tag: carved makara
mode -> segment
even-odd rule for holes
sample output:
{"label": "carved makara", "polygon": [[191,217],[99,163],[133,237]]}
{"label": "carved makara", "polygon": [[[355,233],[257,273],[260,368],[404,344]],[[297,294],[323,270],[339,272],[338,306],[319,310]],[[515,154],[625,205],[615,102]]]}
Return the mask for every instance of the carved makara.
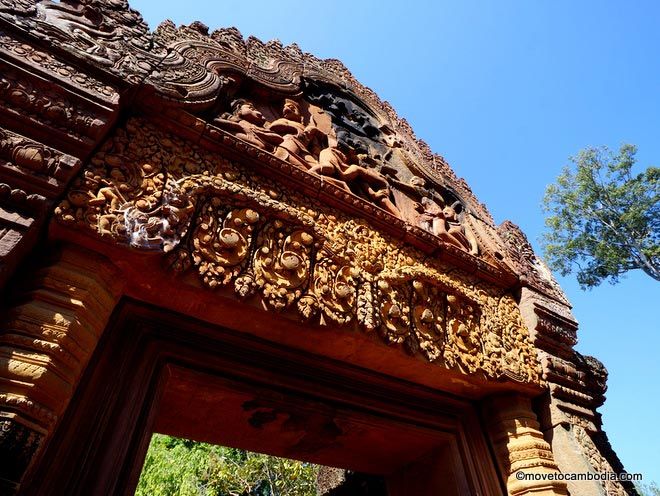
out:
{"label": "carved makara", "polygon": [[[146,121],[129,120],[125,130],[121,130],[91,159],[91,164],[75,182],[55,212],[59,221],[96,232],[100,236],[141,249],[165,253],[174,271],[197,271],[201,284],[211,289],[225,287],[241,298],[259,298],[269,310],[297,312],[300,318],[323,324],[344,325],[355,322],[367,331],[378,331],[386,342],[464,373],[482,373],[492,378],[504,373],[518,380],[538,382],[538,364],[513,299],[482,282],[449,270],[436,260],[426,258],[412,248],[384,236],[363,221],[348,217],[332,208],[257,175],[242,166],[152,128]],[[483,320],[487,308],[489,320]]]}

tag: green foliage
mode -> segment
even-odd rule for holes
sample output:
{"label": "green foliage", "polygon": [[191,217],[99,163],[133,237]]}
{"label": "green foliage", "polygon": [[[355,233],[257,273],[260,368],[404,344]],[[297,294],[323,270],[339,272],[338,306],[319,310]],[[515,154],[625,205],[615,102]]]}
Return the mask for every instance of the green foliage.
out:
{"label": "green foliage", "polygon": [[660,496],[660,488],[654,481],[649,484],[636,484],[635,486],[640,496]]}
{"label": "green foliage", "polygon": [[544,236],[545,255],[550,266],[564,275],[570,274],[577,267],[577,280],[583,289],[597,286],[606,279],[615,284],[621,275],[630,270],[639,269],[660,282],[660,168],[650,167],[635,176],[632,171],[635,161],[636,147],[624,144],[616,155],[605,147],[585,149],[571,159],[573,166],[565,168],[555,183],[547,187],[543,203],[544,210],[549,214],[545,221],[548,230]]}
{"label": "green foliage", "polygon": [[158,434],[153,434],[135,496],[316,496],[316,466],[304,463],[245,451],[186,440]]}

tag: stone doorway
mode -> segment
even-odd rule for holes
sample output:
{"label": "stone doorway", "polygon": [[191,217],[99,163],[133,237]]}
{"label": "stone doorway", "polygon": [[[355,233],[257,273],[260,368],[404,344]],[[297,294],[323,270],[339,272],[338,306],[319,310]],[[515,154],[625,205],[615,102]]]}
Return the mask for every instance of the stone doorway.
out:
{"label": "stone doorway", "polygon": [[133,494],[151,435],[156,432],[385,476],[390,496],[409,494],[496,495],[504,493],[474,405],[457,397],[320,356],[316,356],[124,298],[117,307],[63,420],[43,456],[51,463],[43,464],[27,479],[26,493],[75,494]]}

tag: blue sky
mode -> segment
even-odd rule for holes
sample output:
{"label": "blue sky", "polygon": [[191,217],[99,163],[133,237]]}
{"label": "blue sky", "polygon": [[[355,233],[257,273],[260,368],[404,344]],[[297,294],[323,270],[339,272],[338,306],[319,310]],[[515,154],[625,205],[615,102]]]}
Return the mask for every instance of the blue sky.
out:
{"label": "blue sky", "polygon": [[[569,157],[585,146],[606,145],[616,149],[623,142],[636,143],[640,167],[660,164],[660,3],[649,1],[621,2],[605,1],[429,1],[409,2],[338,0],[323,2],[280,0],[242,2],[201,0],[175,1],[131,0],[131,5],[141,11],[152,28],[167,17],[178,24],[201,20],[211,28],[235,26],[246,36],[253,35],[265,41],[276,38],[287,44],[295,42],[304,50],[323,58],[339,58],[362,83],[374,90],[412,124],[416,134],[447,159],[459,176],[464,177],[479,199],[488,206],[498,224],[508,218],[521,226],[537,249],[544,222],[540,202],[546,185],[554,180]],[[572,277],[560,279],[580,323],[578,351],[601,359],[610,372],[606,404],[601,410],[610,440],[629,472],[642,472],[646,482],[660,481],[660,431],[657,420],[660,409],[660,284],[636,272],[616,286],[605,285],[588,292],[581,291]]]}

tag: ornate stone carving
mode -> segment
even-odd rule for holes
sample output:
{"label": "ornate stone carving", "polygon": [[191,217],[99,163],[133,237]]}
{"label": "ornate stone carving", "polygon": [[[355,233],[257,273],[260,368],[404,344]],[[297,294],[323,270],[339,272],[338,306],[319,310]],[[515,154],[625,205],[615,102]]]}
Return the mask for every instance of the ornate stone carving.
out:
{"label": "ornate stone carving", "polygon": [[14,112],[36,120],[78,140],[86,142],[99,137],[106,123],[89,109],[85,109],[80,103],[71,101],[62,91],[52,86],[36,80],[28,80],[16,70],[0,62],[0,102],[4,108],[10,109]]}
{"label": "ornate stone carving", "polygon": [[[44,145],[7,130],[0,128],[0,167],[5,168],[3,175],[13,172],[23,175],[36,176],[42,178],[44,185],[36,189],[55,195],[59,193],[66,183],[78,170],[81,162],[75,158],[57,151]],[[30,179],[31,183],[35,179]]]}
{"label": "ornate stone carving", "polygon": [[[533,330],[535,344],[538,350],[543,370],[543,376],[549,387],[549,394],[545,397],[544,420],[544,429],[549,431],[559,468],[566,472],[599,471],[608,472],[624,472],[623,467],[615,454],[609,447],[606,436],[602,429],[602,420],[596,410],[605,400],[607,372],[602,363],[592,357],[582,355],[572,348],[577,342],[577,325],[568,306],[555,297],[546,296],[549,292],[540,293],[539,283],[523,288],[521,302],[522,314],[529,328]],[[571,494],[635,494],[632,482],[596,481],[568,481],[568,488]],[[533,253],[528,250],[527,254],[533,257]]]}
{"label": "ornate stone carving", "polygon": [[464,373],[482,373],[489,377],[507,376],[524,382],[538,382],[538,367],[532,346],[513,299],[496,288],[453,270],[401,243],[321,203],[294,192],[288,192],[273,181],[251,173],[242,166],[154,129],[145,121],[131,120],[92,159],[90,165],[75,182],[56,211],[58,220],[138,248],[165,252],[171,266],[178,271],[197,270],[202,284],[210,288],[231,287],[241,299],[257,294],[267,307],[277,311],[291,309],[314,322],[342,325],[355,322],[368,332],[377,330],[385,341]]}
{"label": "ornate stone carving", "polygon": [[[467,184],[398,117],[390,105],[360,84],[338,60],[319,60],[292,45],[246,39],[234,28],[212,32],[199,22],[179,28],[166,21],[154,34],[124,0],[0,0],[0,101],[3,119],[38,140],[83,157],[98,145],[120,103],[130,102],[132,110],[191,140],[187,142],[132,118],[94,155],[56,210],[57,221],[94,233],[107,241],[162,254],[173,270],[198,276],[200,286],[258,300],[268,309],[315,324],[358,327],[381,336],[385,342],[462,373],[542,384],[536,354],[543,360],[553,426],[573,424],[593,467],[619,466],[602,439],[597,408],[603,401],[606,372],[598,363],[573,351],[576,327],[565,297],[518,227],[507,222],[496,231],[488,210],[475,199]],[[84,331],[100,331],[116,294],[101,289],[102,303],[90,298],[99,276],[87,266],[80,280],[70,260],[61,273],[51,274],[33,300],[16,307],[0,340],[0,354],[6,361],[4,380],[14,388],[0,396],[3,436],[0,445],[24,471],[23,455],[10,448],[16,439],[28,460],[59,417],[95,343]],[[15,133],[0,131],[0,281],[8,275],[6,254],[28,252],[49,202],[60,194],[80,164],[75,158]],[[555,470],[528,406],[512,413],[505,404],[493,418],[498,430],[500,455],[507,451],[503,472],[526,467]],[[511,293],[516,272],[522,278],[522,294],[535,293],[526,324],[534,333],[534,348]],[[515,494],[536,490],[508,481]],[[131,97],[120,102],[115,86]]]}
{"label": "ornate stone carving", "polygon": [[77,88],[84,88],[90,90],[95,94],[102,98],[116,101],[119,97],[115,89],[111,86],[100,81],[68,64],[57,59],[52,55],[43,50],[36,48],[31,44],[24,41],[19,40],[0,30],[0,51],[45,70],[56,77],[69,83]]}
{"label": "ornate stone carving", "polygon": [[515,265],[521,275],[522,283],[531,285],[566,306],[570,306],[566,297],[547,266],[541,259],[537,257],[531,245],[524,234],[518,226],[509,221],[504,221],[497,229],[502,239],[505,241],[508,253]]}
{"label": "ornate stone carving", "polygon": [[[550,475],[559,473],[550,445],[543,438],[538,421],[532,409],[530,400],[521,396],[508,395],[489,399],[486,403],[485,417],[487,420],[489,432],[508,493],[513,496],[530,494],[555,495],[567,495],[566,482],[544,478],[540,474]],[[531,477],[528,479],[515,477],[518,471]],[[536,474],[539,478],[535,479]]]}
{"label": "ornate stone carving", "polygon": [[241,84],[251,81],[263,86],[271,93],[292,97],[302,94],[307,102],[324,109],[331,115],[333,124],[338,130],[338,141],[377,162],[388,162],[393,156],[396,163],[386,166],[390,170],[415,170],[398,179],[405,185],[416,175],[434,186],[449,186],[456,196],[462,199],[467,213],[492,224],[492,219],[484,207],[478,203],[464,181],[458,179],[442,157],[432,154],[425,143],[416,139],[406,120],[399,119],[390,105],[380,100],[372,91],[358,83],[338,60],[320,60],[309,54],[302,53],[296,45],[284,47],[277,41],[265,43],[251,37],[245,40],[235,28],[217,30],[209,35],[206,27],[198,23],[177,28],[171,23],[165,22],[155,31],[154,38],[157,44],[171,48],[168,56],[164,58],[159,70],[149,78],[158,91],[194,111],[217,112],[219,102],[226,107],[240,92]]}
{"label": "ornate stone carving", "polygon": [[16,28],[24,30],[30,36],[45,39],[50,43],[64,49],[75,57],[97,65],[107,70],[117,73],[133,82],[138,82],[148,74],[154,61],[159,60],[158,50],[152,47],[152,38],[147,25],[136,11],[129,8],[127,0],[66,0],[58,1],[44,0],[33,2],[2,0],[0,4],[0,17]]}

